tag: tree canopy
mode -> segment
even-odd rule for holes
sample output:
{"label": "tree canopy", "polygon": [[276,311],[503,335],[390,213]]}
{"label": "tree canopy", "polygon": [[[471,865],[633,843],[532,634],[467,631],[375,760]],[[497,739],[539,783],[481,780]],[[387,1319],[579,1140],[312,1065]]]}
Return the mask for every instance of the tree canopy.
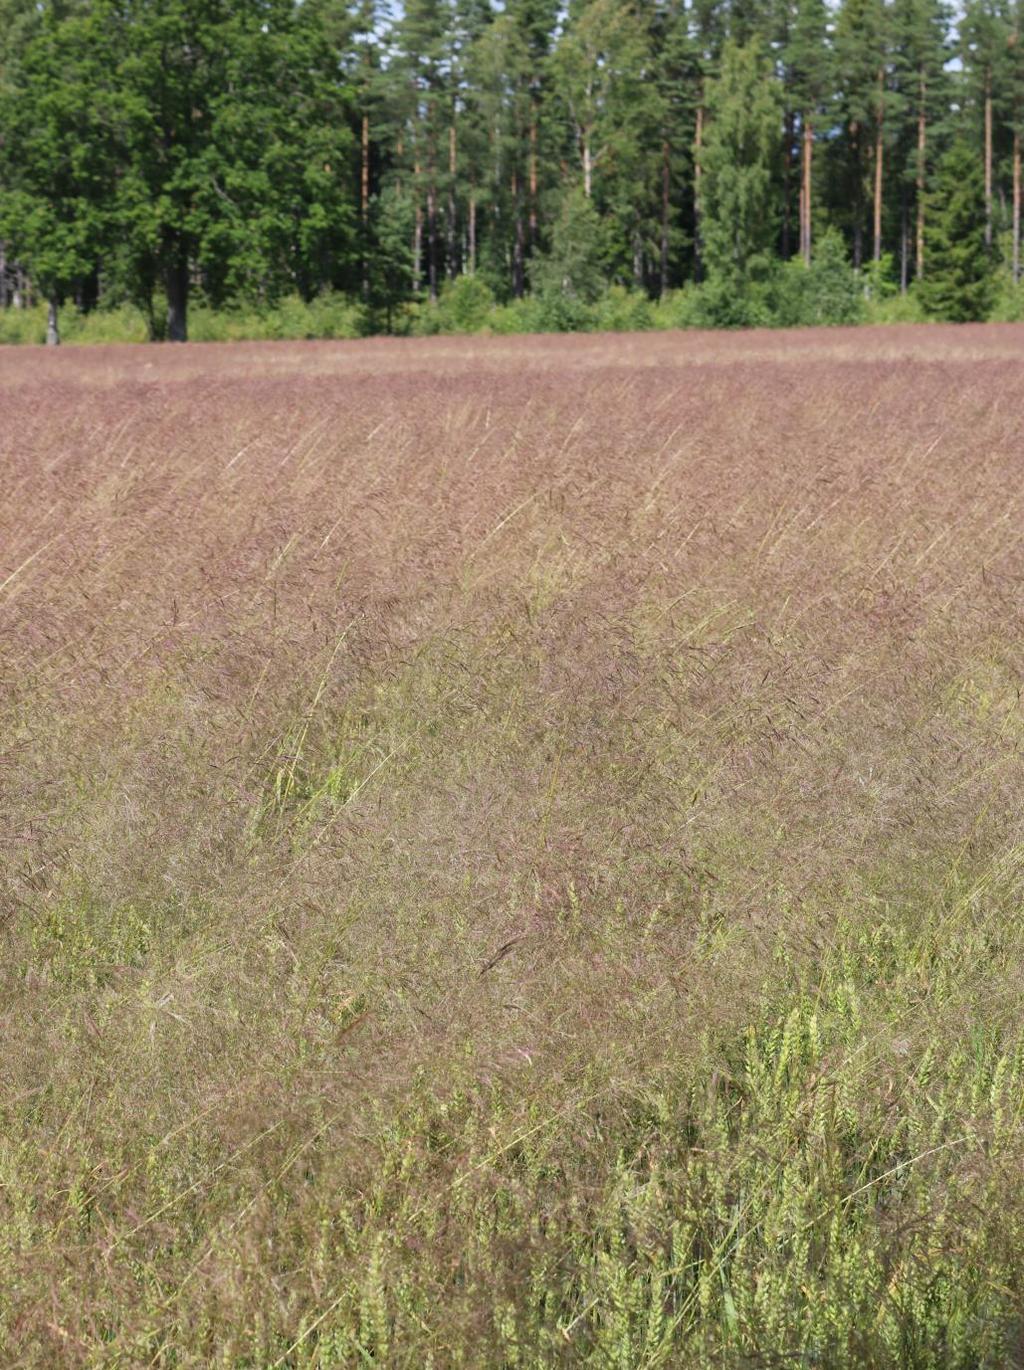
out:
{"label": "tree canopy", "polygon": [[[371,0],[0,0],[0,309],[33,294],[56,308],[132,301],[146,313],[152,337],[186,338],[189,301],[272,303],[284,295],[350,294],[385,328],[408,301],[438,298],[444,282],[475,274],[498,301],[564,283],[565,298],[591,296],[613,283],[654,297],[705,277],[722,323],[750,321],[758,294],[792,256],[811,266],[817,240],[829,229],[828,262],[845,252],[856,269],[875,261],[866,286],[886,275],[893,289],[922,282],[921,300],[936,301],[950,214],[963,212],[983,234],[982,275],[1020,274],[1021,139],[1024,134],[1024,0],[969,0],[955,30],[944,0],[597,0],[408,0],[394,12]],[[982,191],[966,206],[941,167],[953,146]]]}

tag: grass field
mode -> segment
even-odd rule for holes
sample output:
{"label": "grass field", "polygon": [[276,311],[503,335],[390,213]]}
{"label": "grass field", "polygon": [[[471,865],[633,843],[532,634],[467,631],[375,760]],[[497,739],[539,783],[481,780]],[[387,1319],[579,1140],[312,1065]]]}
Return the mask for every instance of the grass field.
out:
{"label": "grass field", "polygon": [[0,1079],[0,1363],[31,1367],[827,1367],[1024,1367],[1024,708],[1024,326],[727,334],[0,351],[0,916],[3,928]]}

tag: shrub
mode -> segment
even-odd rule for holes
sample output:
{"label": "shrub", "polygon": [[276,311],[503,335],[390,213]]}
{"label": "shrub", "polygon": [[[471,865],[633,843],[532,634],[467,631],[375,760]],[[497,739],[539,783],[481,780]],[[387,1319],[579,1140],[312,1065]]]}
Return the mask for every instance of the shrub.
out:
{"label": "shrub", "polygon": [[786,263],[779,277],[776,301],[776,320],[781,326],[853,324],[859,321],[864,314],[864,297],[857,278],[850,265],[842,235],[831,227],[821,236],[808,267],[799,258]]}
{"label": "shrub", "polygon": [[441,331],[455,333],[467,333],[478,332],[487,326],[490,313],[495,303],[493,292],[484,280],[477,276],[463,275],[443,287],[437,313],[440,317]]}
{"label": "shrub", "polygon": [[1010,271],[1005,271],[998,276],[995,285],[993,306],[989,317],[994,321],[1003,322],[1024,322],[1024,280],[1014,285]]}
{"label": "shrub", "polygon": [[648,297],[640,291],[627,289],[621,286],[613,285],[597,302],[593,309],[594,328],[604,331],[641,331],[651,329],[654,325],[654,308]]}
{"label": "shrub", "polygon": [[700,287],[690,284],[680,289],[668,292],[652,307],[652,326],[658,329],[688,329],[701,327]]}
{"label": "shrub", "polygon": [[46,307],[34,307],[29,309],[20,309],[8,308],[0,311],[0,344],[40,344],[45,342],[46,330]]}
{"label": "shrub", "polygon": [[240,306],[217,311],[204,304],[197,305],[190,311],[189,336],[194,341],[356,339],[366,333],[366,315],[362,306],[337,293],[327,293],[307,302],[297,296],[287,296],[272,307],[259,308]]}

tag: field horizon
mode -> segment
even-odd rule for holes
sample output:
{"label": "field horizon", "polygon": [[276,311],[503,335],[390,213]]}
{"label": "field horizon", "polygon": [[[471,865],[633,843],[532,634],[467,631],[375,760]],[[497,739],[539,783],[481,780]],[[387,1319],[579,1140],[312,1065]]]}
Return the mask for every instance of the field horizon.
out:
{"label": "field horizon", "polygon": [[1024,1367],[1024,923],[1024,594],[1024,325],[964,324],[778,330],[0,349],[0,785],[0,1019],[0,1363],[30,1367],[653,1366]]}

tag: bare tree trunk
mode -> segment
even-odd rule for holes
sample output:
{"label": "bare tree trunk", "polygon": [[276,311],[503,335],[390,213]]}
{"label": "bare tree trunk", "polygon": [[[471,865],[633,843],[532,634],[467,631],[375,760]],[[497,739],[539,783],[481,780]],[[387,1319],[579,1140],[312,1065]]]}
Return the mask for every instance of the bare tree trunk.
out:
{"label": "bare tree trunk", "polygon": [[696,282],[700,283],[703,273],[701,230],[701,177],[702,173],[701,158],[703,135],[704,111],[703,103],[699,103],[696,112],[694,148],[694,277]]}
{"label": "bare tree trunk", "polygon": [[923,66],[920,73],[917,150],[916,181],[916,230],[915,253],[915,275],[918,280],[922,279],[924,266],[925,188],[926,160],[926,84]]}
{"label": "bare tree trunk", "polygon": [[189,279],[187,258],[182,250],[175,250],[165,272],[165,284],[167,303],[167,319],[166,332],[167,340],[171,342],[187,342],[187,312],[189,289]]}
{"label": "bare tree trunk", "polygon": [[428,237],[427,250],[428,284],[430,302],[436,302],[438,294],[437,227],[437,191],[433,167],[430,170],[430,178],[427,191],[427,233]]}
{"label": "bare tree trunk", "polygon": [[61,343],[58,324],[58,301],[56,296],[50,295],[48,302],[46,340],[46,346],[56,346]]}
{"label": "bare tree trunk", "polygon": [[0,239],[0,309],[6,309],[8,302],[8,286],[6,252],[5,243]]}
{"label": "bare tree trunk", "polygon": [[884,69],[879,72],[879,100],[875,150],[874,215],[874,232],[873,255],[876,262],[881,260],[882,238],[883,175],[884,144],[883,140],[884,126]]}
{"label": "bare tree trunk", "polygon": [[900,284],[901,294],[905,295],[907,291],[909,270],[908,269],[909,243],[908,211],[905,187],[901,193],[901,229],[900,252]]}
{"label": "bare tree trunk", "polygon": [[538,228],[538,125],[536,103],[534,99],[531,103],[531,113],[529,133],[529,236],[531,249],[536,247]]}
{"label": "bare tree trunk", "polygon": [[512,170],[511,191],[514,209],[513,281],[513,292],[516,298],[521,298],[525,292],[525,270],[524,233],[521,186],[517,170]]}
{"label": "bare tree trunk", "polygon": [[784,116],[784,154],[783,177],[783,216],[781,236],[781,253],[783,260],[788,260],[790,255],[791,222],[792,212],[792,179],[793,143],[795,136],[794,113],[788,109]]}
{"label": "bare tree trunk", "polygon": [[476,223],[477,207],[475,190],[471,190],[469,202],[468,229],[468,262],[470,275],[475,274],[476,266]]}
{"label": "bare tree trunk", "polygon": [[592,194],[592,159],[589,129],[583,134],[581,149],[582,166],[585,196],[589,199]]}
{"label": "bare tree trunk", "polygon": [[422,280],[422,256],[423,214],[419,196],[419,188],[420,166],[417,158],[414,162],[414,170],[413,191],[415,198],[412,263],[412,289],[414,294],[418,294],[421,288]]}
{"label": "bare tree trunk", "polygon": [[368,228],[369,188],[369,117],[365,111],[362,116],[361,135],[361,220],[363,239],[362,284],[363,295],[367,296],[369,291]]}
{"label": "bare tree trunk", "polygon": [[453,118],[449,130],[449,183],[447,225],[447,261],[446,266],[448,278],[453,280],[456,273],[457,263],[456,255],[457,231],[456,181],[457,159],[457,137],[453,111]]}
{"label": "bare tree trunk", "polygon": [[986,70],[985,85],[984,124],[984,168],[985,220],[985,243],[987,248],[992,249],[992,187],[993,179],[992,172],[993,150],[993,118],[991,84],[991,72]]}
{"label": "bare tree trunk", "polygon": [[803,167],[801,197],[802,220],[801,225],[801,252],[806,265],[810,266],[812,255],[812,184],[814,139],[812,123],[809,116],[805,114],[803,126]]}
{"label": "bare tree trunk", "polygon": [[670,143],[665,137],[662,147],[662,206],[661,221],[659,293],[663,298],[668,289],[670,202],[671,179],[670,168]]}
{"label": "bare tree trunk", "polygon": [[1012,199],[1012,278],[1015,285],[1020,282],[1021,210],[1022,149],[1019,125],[1015,128],[1013,137],[1012,174],[1013,178]]}
{"label": "bare tree trunk", "polygon": [[801,141],[800,161],[801,165],[798,199],[798,254],[805,265],[810,265],[806,248],[806,221],[805,206],[807,189],[805,179],[804,156],[803,141]]}
{"label": "bare tree trunk", "polygon": [[863,171],[861,137],[861,128],[858,121],[854,120],[849,123],[849,133],[853,154],[853,162],[856,169],[856,185],[854,201],[852,254],[854,271],[859,271],[863,264],[863,236],[864,222]]}

